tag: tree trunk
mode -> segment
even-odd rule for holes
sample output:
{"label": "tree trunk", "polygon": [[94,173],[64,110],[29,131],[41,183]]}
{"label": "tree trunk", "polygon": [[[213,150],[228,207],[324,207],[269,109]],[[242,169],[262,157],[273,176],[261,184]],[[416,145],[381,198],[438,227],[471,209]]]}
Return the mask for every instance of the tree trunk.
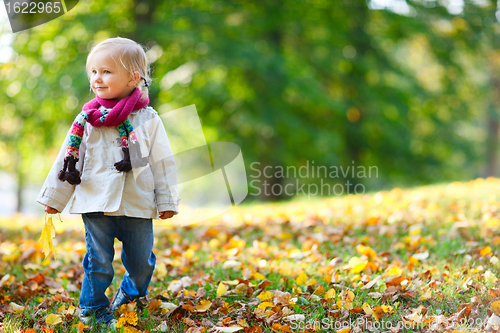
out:
{"label": "tree trunk", "polygon": [[497,157],[499,133],[499,121],[498,116],[494,109],[493,105],[488,113],[487,125],[488,127],[488,136],[486,150],[486,166],[485,177],[497,177]]}
{"label": "tree trunk", "polygon": [[20,214],[23,206],[23,201],[22,194],[24,187],[24,182],[25,176],[21,170],[21,158],[19,153],[16,153],[15,155],[16,163],[15,161],[16,165],[15,171],[16,169],[17,190],[17,199],[16,212]]}

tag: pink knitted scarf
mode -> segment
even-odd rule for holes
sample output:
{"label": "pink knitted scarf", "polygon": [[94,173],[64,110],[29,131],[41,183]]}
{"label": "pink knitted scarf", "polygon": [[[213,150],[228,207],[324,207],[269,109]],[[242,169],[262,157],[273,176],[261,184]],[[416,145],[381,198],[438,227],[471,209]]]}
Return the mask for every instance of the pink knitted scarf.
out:
{"label": "pink knitted scarf", "polygon": [[[75,119],[72,126],[67,145],[63,168],[58,174],[58,178],[62,181],[67,181],[74,186],[81,183],[80,173],[76,168],[76,163],[79,159],[79,149],[83,136],[85,123],[88,121],[92,126],[99,127],[103,126],[112,127],[116,126],[120,135],[122,143],[122,150],[124,154],[123,160],[115,163],[115,167],[118,171],[125,172],[129,171],[133,168],[143,166],[147,164],[148,159],[140,156],[140,150],[136,135],[132,125],[127,118],[133,110],[138,110],[144,107],[149,103],[149,99],[146,94],[142,94],[138,87],[133,92],[130,96],[125,97],[119,101],[103,99],[98,96],[84,105],[83,109]],[[129,151],[129,140],[130,142],[130,147],[133,151]],[[100,110],[101,105],[106,109]]]}

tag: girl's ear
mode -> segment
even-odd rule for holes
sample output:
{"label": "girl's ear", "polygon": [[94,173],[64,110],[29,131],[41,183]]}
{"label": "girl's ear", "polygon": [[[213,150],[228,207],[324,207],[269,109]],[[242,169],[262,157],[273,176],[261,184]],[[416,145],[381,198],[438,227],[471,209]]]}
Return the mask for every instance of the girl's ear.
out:
{"label": "girl's ear", "polygon": [[137,86],[140,80],[140,73],[138,71],[134,71],[131,75],[130,81],[129,82],[129,86]]}

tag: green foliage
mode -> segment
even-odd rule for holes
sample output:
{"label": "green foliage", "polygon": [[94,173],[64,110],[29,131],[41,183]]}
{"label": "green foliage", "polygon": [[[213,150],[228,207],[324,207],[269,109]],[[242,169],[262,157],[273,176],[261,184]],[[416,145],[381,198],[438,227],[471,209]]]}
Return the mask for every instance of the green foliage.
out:
{"label": "green foliage", "polygon": [[250,1],[111,1],[104,2],[80,2],[75,9],[58,19],[16,35],[13,45],[16,54],[11,61],[1,65],[0,84],[7,93],[0,97],[2,128],[0,135],[0,154],[7,152],[12,158],[0,162],[1,169],[19,172],[23,179],[40,181],[44,178],[74,117],[85,102],[92,98],[85,71],[86,55],[93,44],[102,39],[115,36],[129,37],[146,45],[153,60],[153,82],[150,89],[151,105],[162,113],[194,103],[200,115],[207,141],[231,141],[241,146],[247,166],[256,161],[263,165],[301,166],[312,160],[318,165],[343,165],[378,166],[379,178],[352,180],[366,183],[369,188],[470,178],[480,175],[496,146],[487,122],[498,118],[496,85],[500,61],[497,53],[499,24],[495,18],[496,2],[483,5],[467,0],[461,15],[453,15],[435,1],[409,1],[410,15],[400,15],[387,10],[370,10],[365,1],[268,1],[258,5]]}

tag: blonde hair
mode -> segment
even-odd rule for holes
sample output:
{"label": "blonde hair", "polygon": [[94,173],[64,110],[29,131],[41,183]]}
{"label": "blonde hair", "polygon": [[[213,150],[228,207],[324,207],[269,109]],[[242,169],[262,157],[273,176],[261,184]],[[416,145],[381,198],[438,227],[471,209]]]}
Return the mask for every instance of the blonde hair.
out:
{"label": "blonde hair", "polygon": [[136,70],[140,75],[141,79],[139,81],[138,86],[142,91],[147,90],[146,81],[149,85],[151,81],[150,74],[150,65],[143,47],[134,41],[130,39],[119,37],[109,38],[99,43],[92,48],[87,58],[86,67],[87,74],[90,78],[90,63],[91,59],[96,52],[103,50],[109,51],[111,56],[117,64],[121,64],[128,73],[133,74]]}

